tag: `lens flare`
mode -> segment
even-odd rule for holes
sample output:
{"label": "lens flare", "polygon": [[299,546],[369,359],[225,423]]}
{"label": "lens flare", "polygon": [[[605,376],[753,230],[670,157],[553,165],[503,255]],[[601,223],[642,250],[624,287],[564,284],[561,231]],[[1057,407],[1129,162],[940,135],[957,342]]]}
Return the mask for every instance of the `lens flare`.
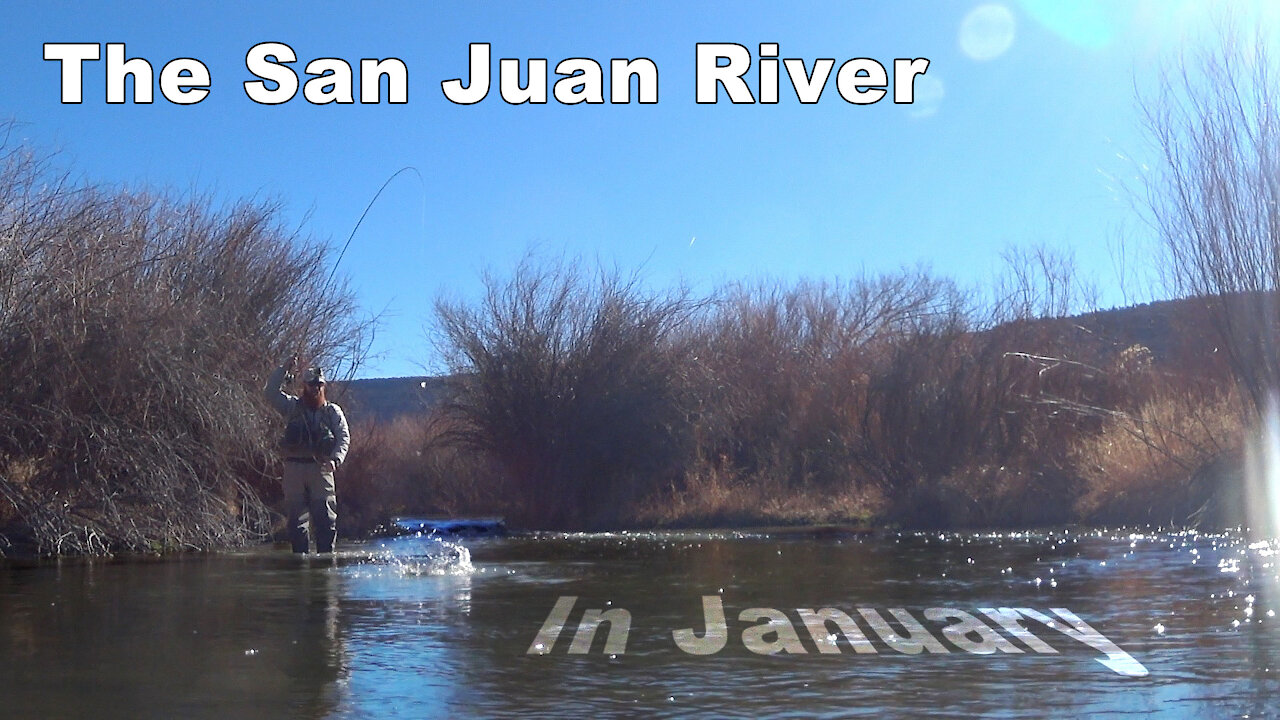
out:
{"label": "lens flare", "polygon": [[1016,23],[1013,15],[1006,6],[995,4],[984,4],[973,9],[965,16],[959,29],[958,40],[961,50],[972,59],[980,61],[992,60],[1005,53],[1014,42],[1016,31]]}
{"label": "lens flare", "polygon": [[1245,491],[1246,509],[1252,535],[1256,539],[1274,542],[1280,535],[1280,400],[1273,394],[1269,399],[1259,430],[1249,444],[1246,460]]}

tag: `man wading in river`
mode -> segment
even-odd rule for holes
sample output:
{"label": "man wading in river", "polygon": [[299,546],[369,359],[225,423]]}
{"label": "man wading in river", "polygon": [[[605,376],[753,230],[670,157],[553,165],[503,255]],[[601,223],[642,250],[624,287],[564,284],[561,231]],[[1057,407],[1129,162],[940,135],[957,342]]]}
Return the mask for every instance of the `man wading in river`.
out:
{"label": "man wading in river", "polygon": [[269,401],[288,421],[280,446],[284,458],[283,491],[290,539],[294,553],[307,553],[309,548],[308,520],[314,534],[317,553],[332,552],[336,536],[336,493],[334,473],[347,454],[350,436],[345,415],[339,406],[326,400],[324,375],[320,368],[310,368],[306,374],[302,398],[287,394],[283,388],[298,363],[296,355],[272,373],[264,390]]}

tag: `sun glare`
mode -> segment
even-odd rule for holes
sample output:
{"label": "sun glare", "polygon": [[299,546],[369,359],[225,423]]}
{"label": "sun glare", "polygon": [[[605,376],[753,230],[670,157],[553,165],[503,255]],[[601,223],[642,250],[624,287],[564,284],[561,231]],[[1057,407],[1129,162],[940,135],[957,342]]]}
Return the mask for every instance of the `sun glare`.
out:
{"label": "sun glare", "polygon": [[1079,0],[1075,2],[1061,2],[1057,0],[1023,0],[1022,7],[1031,18],[1059,36],[1077,45],[1092,48],[1103,47],[1111,42],[1118,30],[1117,3],[1100,0]]}
{"label": "sun glare", "polygon": [[1245,499],[1251,531],[1255,539],[1273,540],[1280,536],[1280,402],[1274,394],[1268,404],[1260,430],[1255,436],[1249,448],[1246,467]]}
{"label": "sun glare", "polygon": [[1257,28],[1280,28],[1280,3],[1273,0],[1229,0],[1222,2],[1206,2],[1202,0],[1077,0],[1070,2],[1055,0],[1021,0],[1018,7],[1026,17],[1063,39],[1080,48],[1101,49],[1119,43],[1130,44],[1142,54],[1154,53],[1201,39],[1215,37],[1220,25],[1235,23],[1243,30],[1250,32]]}

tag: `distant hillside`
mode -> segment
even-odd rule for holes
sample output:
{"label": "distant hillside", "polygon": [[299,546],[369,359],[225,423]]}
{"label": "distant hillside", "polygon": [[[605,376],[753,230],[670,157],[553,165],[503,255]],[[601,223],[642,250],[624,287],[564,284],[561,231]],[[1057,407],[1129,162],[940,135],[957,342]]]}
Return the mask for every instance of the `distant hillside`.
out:
{"label": "distant hillside", "polygon": [[403,416],[421,415],[442,403],[447,396],[448,377],[414,376],[410,377],[368,379],[353,380],[348,383],[335,383],[335,391],[330,397],[342,407],[351,420],[387,422]]}
{"label": "distant hillside", "polygon": [[[1133,306],[1093,312],[1071,318],[1074,323],[1111,341],[1124,344],[1141,344],[1150,349],[1156,358],[1167,358],[1174,354],[1179,345],[1203,340],[1211,335],[1204,302],[1196,299],[1181,299],[1160,301]],[[1190,333],[1199,337],[1189,337]]]}

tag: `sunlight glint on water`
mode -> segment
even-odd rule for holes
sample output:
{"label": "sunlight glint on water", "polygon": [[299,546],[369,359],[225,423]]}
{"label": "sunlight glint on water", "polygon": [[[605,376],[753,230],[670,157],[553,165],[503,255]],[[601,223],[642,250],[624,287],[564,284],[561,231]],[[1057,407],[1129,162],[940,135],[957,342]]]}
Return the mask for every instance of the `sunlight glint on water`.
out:
{"label": "sunlight glint on water", "polygon": [[[1172,717],[1264,716],[1280,696],[1280,597],[1268,581],[1276,573],[1274,545],[1234,531],[1212,534],[1186,530],[1064,528],[982,533],[887,533],[830,536],[681,532],[532,535],[441,540],[427,535],[348,544],[335,557],[299,557],[271,548],[158,563],[66,564],[0,571],[0,689],[5,717],[83,717],[110,707],[121,717],[244,718],[592,717],[849,717],[851,707],[869,717],[934,715],[1030,718],[1153,714]],[[945,636],[945,621],[928,614],[946,607],[987,618],[980,608],[1024,608],[1050,619],[1065,607],[1149,672],[1122,673],[1104,661],[1123,658],[1102,643],[1087,643],[1037,619],[1029,627],[1047,646],[1020,645],[1018,653],[973,651]],[[801,609],[833,608],[854,617],[875,652],[862,652],[841,636],[827,653],[807,626]],[[945,652],[899,650],[864,621],[863,608],[894,619],[893,609],[917,620]],[[709,654],[691,654],[676,643],[677,630],[704,630],[706,596],[718,599],[724,611],[723,647]],[[629,614],[625,651],[609,652],[606,631],[572,652],[591,609]],[[544,653],[528,653],[558,602],[570,597],[573,610]],[[773,637],[751,629],[763,616],[775,630],[798,633],[800,645],[773,655],[756,652]],[[1018,637],[989,622],[989,630],[1016,644]]]}

